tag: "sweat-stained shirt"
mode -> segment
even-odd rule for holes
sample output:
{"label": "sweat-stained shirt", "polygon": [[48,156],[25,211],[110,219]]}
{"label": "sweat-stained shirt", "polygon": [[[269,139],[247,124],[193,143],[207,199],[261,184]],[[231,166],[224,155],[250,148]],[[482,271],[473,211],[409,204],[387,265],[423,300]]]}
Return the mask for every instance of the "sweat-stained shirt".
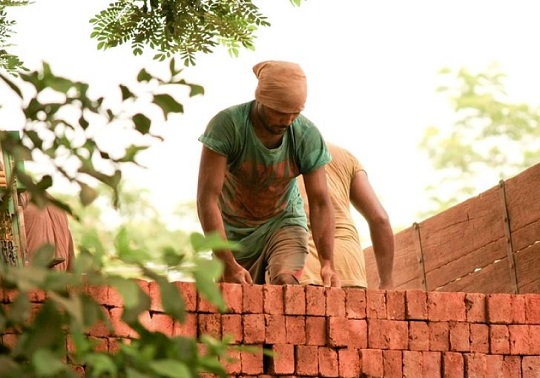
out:
{"label": "sweat-stained shirt", "polygon": [[250,119],[250,112],[253,100],[221,111],[211,119],[199,141],[214,152],[227,157],[227,171],[219,203],[228,240],[240,243],[242,250],[234,253],[237,260],[250,258],[260,253],[269,238],[275,231],[284,226],[297,225],[307,228],[307,222],[302,199],[299,193],[296,177],[315,170],[328,163],[331,158],[321,134],[314,124],[303,115],[299,115],[287,130],[279,147],[272,149],[265,147],[255,134],[254,127]]}

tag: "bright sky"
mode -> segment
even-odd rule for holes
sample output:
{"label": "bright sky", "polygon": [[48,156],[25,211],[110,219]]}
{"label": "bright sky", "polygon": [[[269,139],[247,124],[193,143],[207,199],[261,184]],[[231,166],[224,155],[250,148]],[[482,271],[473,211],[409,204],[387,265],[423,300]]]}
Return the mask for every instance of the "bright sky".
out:
{"label": "bright sky", "polygon": [[[257,1],[273,26],[258,31],[255,52],[241,51],[239,58],[231,58],[222,49],[213,55],[200,56],[195,67],[184,70],[187,80],[204,86],[206,93],[203,97],[179,99],[185,106],[185,114],[157,127],[166,140],[150,150],[143,160],[149,170],[128,173],[138,186],[150,188],[157,207],[166,215],[176,202],[195,200],[200,144],[197,140],[211,117],[222,108],[252,99],[257,82],[250,68],[257,62],[268,59],[290,60],[301,64],[308,77],[308,99],[304,113],[316,124],[327,139],[345,146],[358,156],[368,170],[372,184],[389,213],[395,227],[403,228],[412,225],[423,202],[423,189],[429,182],[431,169],[425,157],[420,154],[417,147],[425,128],[430,125],[444,126],[449,123],[447,101],[436,94],[437,71],[444,67],[458,68],[464,66],[472,70],[482,70],[495,61],[508,77],[507,88],[515,100],[537,103],[540,98],[540,54],[536,53],[538,47],[540,3],[536,0],[407,0],[360,1],[356,0],[306,1],[297,9],[286,0]],[[120,83],[132,83],[139,69],[159,66],[150,56],[134,57],[128,47],[97,52],[95,40],[90,39],[91,25],[87,20],[107,6],[110,0],[36,0],[35,4],[8,11],[8,15],[17,21],[14,52],[31,68],[39,68],[41,60],[48,62],[56,74],[89,83],[102,94]],[[20,128],[7,112],[0,112],[1,128]]]}

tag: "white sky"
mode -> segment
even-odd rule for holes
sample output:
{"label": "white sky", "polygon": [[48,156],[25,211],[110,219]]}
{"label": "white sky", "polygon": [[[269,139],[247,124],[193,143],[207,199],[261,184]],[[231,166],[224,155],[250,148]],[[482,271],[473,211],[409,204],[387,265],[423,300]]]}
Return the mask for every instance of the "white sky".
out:
{"label": "white sky", "polygon": [[[176,202],[195,200],[200,144],[197,140],[209,119],[222,108],[252,99],[256,84],[251,68],[257,62],[268,59],[290,60],[299,63],[307,73],[309,93],[304,114],[314,121],[327,139],[343,145],[355,153],[367,168],[372,183],[389,213],[395,227],[403,228],[412,224],[424,200],[423,189],[429,182],[431,168],[417,148],[425,128],[430,125],[444,126],[449,114],[446,100],[436,94],[437,71],[444,67],[458,68],[464,66],[472,70],[482,70],[495,61],[508,76],[507,88],[515,100],[537,103],[540,98],[540,56],[538,49],[540,3],[536,0],[407,0],[360,1],[356,0],[309,0],[296,9],[286,0],[257,1],[273,26],[259,30],[255,52],[241,50],[239,58],[231,58],[223,49],[212,55],[199,56],[196,67],[184,70],[187,80],[205,86],[206,95],[192,99],[180,98],[185,108],[185,114],[157,127],[166,140],[155,147],[145,156],[146,171],[128,172],[128,176],[140,186],[149,188],[158,207],[166,216]],[[89,83],[102,94],[120,83],[132,83],[139,69],[159,66],[150,56],[135,57],[128,46],[103,52],[96,49],[97,42],[89,37],[91,30],[90,18],[108,5],[109,0],[36,0],[35,4],[8,11],[8,15],[18,22],[11,52],[19,55],[29,68],[36,69],[46,60],[56,74]],[[0,127],[11,129],[21,127],[5,108],[0,114]]]}

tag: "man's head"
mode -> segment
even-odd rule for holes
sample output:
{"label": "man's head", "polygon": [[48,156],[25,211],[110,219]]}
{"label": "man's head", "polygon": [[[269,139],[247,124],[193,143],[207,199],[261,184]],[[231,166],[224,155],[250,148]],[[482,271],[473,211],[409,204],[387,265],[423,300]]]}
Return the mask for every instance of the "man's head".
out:
{"label": "man's head", "polygon": [[253,70],[258,80],[258,85],[255,94],[255,99],[261,104],[280,113],[300,113],[304,108],[307,96],[307,84],[305,74],[299,65],[295,63],[283,61],[264,61],[254,66]]}

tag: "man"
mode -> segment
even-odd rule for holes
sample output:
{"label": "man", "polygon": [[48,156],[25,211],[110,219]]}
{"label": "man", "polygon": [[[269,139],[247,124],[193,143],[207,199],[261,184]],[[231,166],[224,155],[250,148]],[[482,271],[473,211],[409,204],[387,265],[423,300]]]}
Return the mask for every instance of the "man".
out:
{"label": "man", "polygon": [[331,159],[321,134],[312,122],[302,115],[307,95],[306,77],[302,69],[295,63],[280,61],[264,61],[252,68],[259,81],[255,92],[255,100],[227,108],[213,117],[199,140],[203,143],[200,164],[197,195],[197,208],[204,234],[217,233],[224,239],[239,243],[241,250],[233,252],[228,249],[213,250],[214,254],[224,263],[223,282],[264,284],[267,273],[271,284],[298,284],[307,254],[307,222],[296,179],[297,175],[303,175],[309,200],[313,238],[318,251],[321,281],[326,286],[339,286],[333,263],[334,215],[326,185],[325,166]]}
{"label": "man", "polygon": [[[367,282],[364,255],[359,238],[350,210],[351,204],[362,214],[368,224],[380,280],[379,289],[390,289],[394,288],[393,279],[394,237],[388,215],[374,191],[368,179],[367,174],[357,159],[348,150],[330,143],[326,143],[333,158],[326,168],[328,186],[335,214],[335,233],[334,258],[336,271],[343,287],[356,287],[367,288]],[[301,284],[322,285],[321,281],[316,273],[319,269],[314,242],[310,241],[309,253],[301,280]],[[303,183],[299,179],[301,192],[307,203],[308,202]]]}

